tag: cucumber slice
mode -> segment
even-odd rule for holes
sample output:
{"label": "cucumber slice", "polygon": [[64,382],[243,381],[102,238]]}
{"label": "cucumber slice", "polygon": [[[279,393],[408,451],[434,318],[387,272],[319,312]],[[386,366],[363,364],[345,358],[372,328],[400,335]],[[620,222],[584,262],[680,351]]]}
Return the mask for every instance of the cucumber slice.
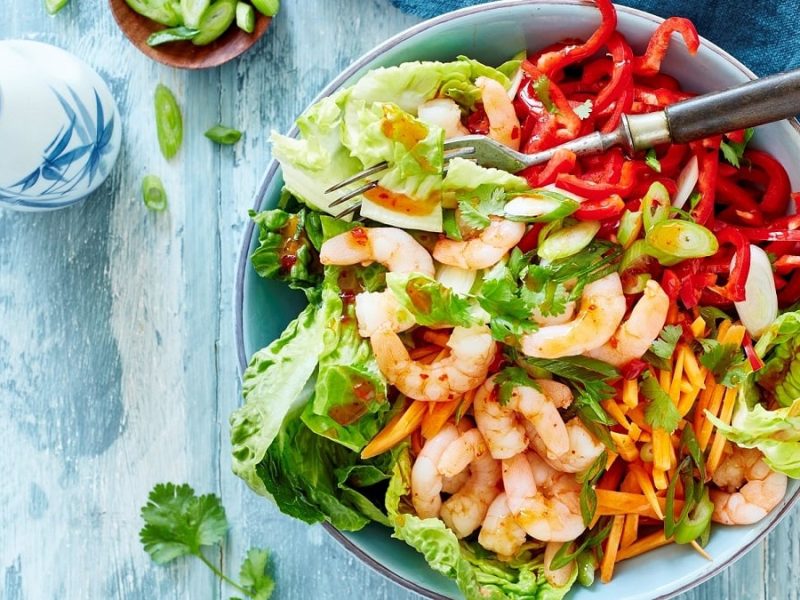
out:
{"label": "cucumber slice", "polygon": [[210,44],[224,34],[235,20],[236,12],[236,0],[216,0],[205,12],[198,27],[199,31],[198,35],[192,40],[193,44],[200,46]]}

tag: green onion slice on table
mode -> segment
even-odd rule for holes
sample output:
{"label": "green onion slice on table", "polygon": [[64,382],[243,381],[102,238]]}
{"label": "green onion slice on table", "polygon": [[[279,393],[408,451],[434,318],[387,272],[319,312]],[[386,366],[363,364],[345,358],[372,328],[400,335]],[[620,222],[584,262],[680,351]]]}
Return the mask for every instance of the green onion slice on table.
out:
{"label": "green onion slice on table", "polygon": [[143,178],[141,188],[143,201],[147,208],[158,212],[163,211],[167,208],[168,201],[166,193],[161,180],[157,175],[147,175]]}
{"label": "green onion slice on table", "polygon": [[240,140],[242,136],[242,132],[238,130],[219,124],[217,124],[204,133],[205,137],[221,145],[230,145],[234,144]]}
{"label": "green onion slice on table", "polygon": [[181,147],[183,135],[183,128],[181,111],[171,90],[160,83],[156,88],[154,100],[157,134],[160,148],[163,155],[167,160],[174,157]]}

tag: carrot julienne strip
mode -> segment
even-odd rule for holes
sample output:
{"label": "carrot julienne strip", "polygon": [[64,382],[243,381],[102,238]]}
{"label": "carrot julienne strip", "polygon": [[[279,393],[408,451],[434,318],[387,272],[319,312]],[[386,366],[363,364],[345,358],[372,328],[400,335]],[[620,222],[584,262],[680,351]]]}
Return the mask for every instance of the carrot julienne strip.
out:
{"label": "carrot julienne strip", "polygon": [[444,402],[429,402],[429,408],[422,421],[421,428],[423,438],[427,440],[437,435],[444,425],[456,411],[463,398],[457,398],[453,400]]}
{"label": "carrot julienne strip", "polygon": [[389,450],[406,438],[419,427],[427,411],[427,402],[414,400],[405,411],[395,416],[365,447],[362,451],[361,458],[366,459],[379,455]]}
{"label": "carrot julienne strip", "polygon": [[620,545],[621,549],[627,548],[635,542],[638,536],[639,514],[626,514]]}
{"label": "carrot julienne strip", "polygon": [[600,571],[601,579],[604,583],[608,583],[613,576],[614,567],[617,560],[617,555],[619,548],[625,516],[623,515],[617,515],[614,518],[611,530],[608,537],[604,556],[601,565]]}
{"label": "carrot julienne strip", "polygon": [[647,499],[658,518],[662,520],[664,519],[663,512],[656,494],[652,480],[639,463],[632,463],[629,468],[634,475],[642,492]]}
{"label": "carrot julienne strip", "polygon": [[623,549],[618,553],[617,560],[619,562],[629,559],[673,542],[673,538],[667,538],[662,530],[639,539],[629,546]]}

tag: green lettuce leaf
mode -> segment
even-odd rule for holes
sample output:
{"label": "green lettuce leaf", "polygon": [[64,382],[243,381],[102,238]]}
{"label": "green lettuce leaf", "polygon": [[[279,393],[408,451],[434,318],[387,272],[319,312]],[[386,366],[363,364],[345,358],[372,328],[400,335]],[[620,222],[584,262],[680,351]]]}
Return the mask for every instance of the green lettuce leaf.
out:
{"label": "green lettuce leaf", "polygon": [[250,216],[259,228],[259,247],[252,253],[251,260],[255,270],[262,277],[286,281],[293,289],[306,289],[315,287],[322,281],[322,275],[319,269],[317,255],[306,231],[306,218],[309,213],[305,208],[294,214],[280,209],[274,209],[257,213],[251,211]]}
{"label": "green lettuce leaf", "polygon": [[479,186],[490,185],[502,188],[507,192],[520,192],[528,190],[530,187],[525,179],[498,169],[482,167],[472,161],[458,157],[451,160],[448,164],[448,170],[443,182],[443,191],[450,192],[476,190]]}
{"label": "green lettuce leaf", "polygon": [[395,273],[387,273],[386,278],[387,286],[398,300],[402,306],[412,314],[417,324],[435,328],[439,327],[456,326],[468,327],[479,324],[479,320],[473,315],[472,304],[468,298],[457,293],[428,276],[418,273],[407,274]]}
{"label": "green lettuce leaf", "polygon": [[765,461],[773,470],[781,472],[792,478],[800,478],[800,398],[794,401],[791,406],[770,411],[760,404],[749,406],[744,392],[740,391],[735,412],[731,425],[727,425],[707,411],[706,416],[728,439],[743,447],[750,448],[757,448],[765,455]]}
{"label": "green lettuce leaf", "polygon": [[259,494],[268,495],[267,489],[256,473],[256,468],[273,442],[289,412],[303,406],[310,398],[314,385],[312,376],[317,365],[317,358],[323,347],[323,330],[325,323],[325,315],[310,304],[286,329],[279,338],[253,356],[243,378],[244,405],[230,416],[233,471]]}
{"label": "green lettuce leaf", "polygon": [[489,600],[524,599],[560,600],[569,592],[577,574],[576,570],[568,585],[558,588],[550,585],[544,576],[541,555],[534,557],[526,550],[507,564],[493,558],[474,543],[460,542],[453,532],[438,518],[422,519],[405,511],[409,509],[404,497],[409,493],[411,464],[408,448],[404,447],[398,453],[386,496],[387,513],[394,526],[393,536],[402,540],[422,554],[432,569],[454,580],[467,600]]}
{"label": "green lettuce leaf", "polygon": [[322,334],[323,348],[320,354],[318,370],[313,401],[306,406],[302,419],[309,428],[318,435],[326,437],[355,451],[360,451],[383,427],[389,406],[386,383],[381,374],[368,340],[359,336],[353,303],[342,300],[338,283],[342,270],[336,267],[327,267],[327,274],[322,293],[322,303],[326,317]]}
{"label": "green lettuce leaf", "polygon": [[280,162],[286,188],[299,199],[312,208],[323,212],[328,210],[330,202],[336,198],[336,194],[325,194],[325,190],[343,179],[360,171],[364,165],[357,159],[351,156],[348,150],[340,141],[340,132],[343,122],[343,106],[348,94],[346,89],[333,96],[324,98],[308,109],[297,121],[300,136],[296,139],[273,132],[270,139],[274,156]]}
{"label": "green lettuce leaf", "polygon": [[784,313],[764,332],[755,346],[756,353],[764,360],[764,367],[757,372],[756,381],[778,404],[784,407],[792,405],[796,399],[800,398],[800,311]]}

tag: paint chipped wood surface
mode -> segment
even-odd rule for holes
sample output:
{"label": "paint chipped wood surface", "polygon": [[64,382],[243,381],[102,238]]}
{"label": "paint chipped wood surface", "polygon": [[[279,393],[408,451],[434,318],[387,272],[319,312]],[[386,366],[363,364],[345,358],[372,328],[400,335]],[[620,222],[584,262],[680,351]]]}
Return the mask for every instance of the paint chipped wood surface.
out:
{"label": "paint chipped wood surface", "polygon": [[[201,566],[191,562],[163,568],[151,563],[138,544],[139,509],[153,484],[163,480],[188,481],[198,490],[221,493],[232,525],[224,566],[234,573],[245,549],[254,544],[273,549],[279,599],[417,599],[346,554],[320,527],[309,527],[283,516],[229,473],[227,417],[239,402],[232,305],[235,264],[248,208],[270,153],[266,141],[270,129],[287,130],[293,118],[337,71],[380,41],[415,22],[383,0],[289,0],[257,46],[239,60],[215,70],[189,73],[171,70],[148,60],[124,40],[102,0],[75,0],[55,18],[47,17],[39,0],[4,0],[0,38],[31,38],[63,46],[96,67],[108,81],[124,116],[124,147],[112,178],[82,206],[44,215],[0,211],[0,501],[0,597],[4,600],[95,599],[201,599],[229,596]],[[800,524],[797,511],[762,544],[722,575],[682,597],[686,600],[799,598]],[[159,81],[173,88],[185,112],[185,147],[169,164],[159,154],[151,113],[152,92]],[[146,173],[159,173],[170,195],[168,214],[149,214],[138,197],[139,180]],[[201,133],[219,121],[245,130],[245,139],[233,148],[216,148]]]}

